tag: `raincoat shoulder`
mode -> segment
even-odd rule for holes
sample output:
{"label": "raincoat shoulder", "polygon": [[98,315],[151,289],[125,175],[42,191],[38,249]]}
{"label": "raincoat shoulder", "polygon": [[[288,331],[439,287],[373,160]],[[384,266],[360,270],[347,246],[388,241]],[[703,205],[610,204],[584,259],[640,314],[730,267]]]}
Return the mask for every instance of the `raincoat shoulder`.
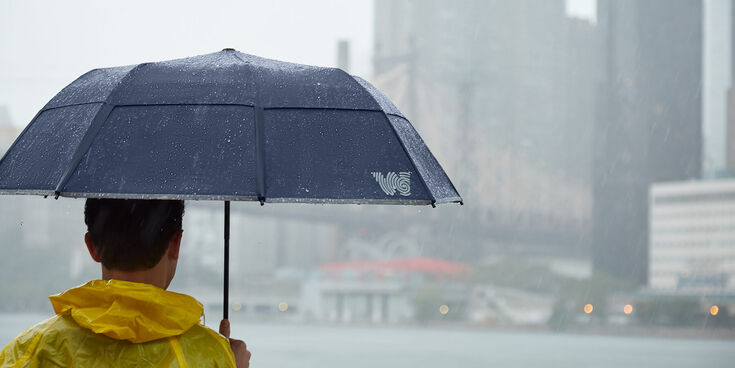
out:
{"label": "raincoat shoulder", "polygon": [[194,326],[181,336],[161,339],[139,344],[114,339],[94,333],[78,326],[69,316],[57,315],[24,331],[0,352],[0,367],[157,367],[235,367],[234,359],[226,339],[210,329],[201,325]]}
{"label": "raincoat shoulder", "polygon": [[97,280],[55,296],[51,300],[57,315],[42,322],[24,331],[0,352],[0,367],[200,367],[235,367],[234,356],[226,338],[200,324],[195,316],[201,316],[201,305],[193,298],[144,285],[132,283],[106,282]]}

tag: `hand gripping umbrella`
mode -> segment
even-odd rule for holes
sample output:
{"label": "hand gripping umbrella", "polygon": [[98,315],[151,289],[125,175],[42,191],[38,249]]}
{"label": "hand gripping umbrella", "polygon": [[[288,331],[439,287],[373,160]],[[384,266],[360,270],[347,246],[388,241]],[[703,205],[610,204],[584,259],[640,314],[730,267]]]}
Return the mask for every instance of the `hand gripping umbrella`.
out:
{"label": "hand gripping umbrella", "polygon": [[91,70],[66,87],[42,108],[0,160],[0,193],[93,198],[223,200],[225,213],[224,318],[228,317],[229,235],[229,201],[335,203],[425,205],[463,201],[450,180],[410,123],[386,97],[370,84],[339,69],[308,66],[276,61],[225,49],[220,52],[183,59]]}

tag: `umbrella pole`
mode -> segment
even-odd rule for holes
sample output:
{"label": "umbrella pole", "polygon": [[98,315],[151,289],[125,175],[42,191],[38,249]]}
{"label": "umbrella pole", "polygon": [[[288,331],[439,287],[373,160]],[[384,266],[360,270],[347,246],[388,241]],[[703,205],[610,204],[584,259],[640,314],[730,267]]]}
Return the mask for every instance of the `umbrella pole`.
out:
{"label": "umbrella pole", "polygon": [[228,319],[229,295],[229,250],[230,228],[230,201],[225,201],[224,204],[224,282],[223,319]]}

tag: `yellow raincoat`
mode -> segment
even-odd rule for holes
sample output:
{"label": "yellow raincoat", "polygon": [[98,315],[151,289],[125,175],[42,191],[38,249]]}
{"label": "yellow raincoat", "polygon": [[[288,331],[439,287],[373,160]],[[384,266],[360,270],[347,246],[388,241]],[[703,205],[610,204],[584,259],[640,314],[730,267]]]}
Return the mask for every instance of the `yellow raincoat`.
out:
{"label": "yellow raincoat", "polygon": [[235,367],[234,356],[226,338],[199,323],[203,310],[202,305],[195,299],[189,296],[168,291],[146,284],[114,280],[96,280],[49,298],[57,315],[24,331],[0,352],[0,367]]}

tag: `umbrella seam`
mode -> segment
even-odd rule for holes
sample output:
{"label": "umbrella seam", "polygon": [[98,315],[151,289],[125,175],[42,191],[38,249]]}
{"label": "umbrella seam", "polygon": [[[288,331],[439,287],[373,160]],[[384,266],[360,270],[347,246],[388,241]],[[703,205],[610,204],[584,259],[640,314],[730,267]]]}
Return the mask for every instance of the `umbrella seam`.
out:
{"label": "umbrella seam", "polygon": [[92,101],[88,102],[76,103],[71,104],[45,107],[39,112],[43,112],[57,109],[62,108],[80,106],[92,104],[102,104],[107,103],[104,101]]}
{"label": "umbrella seam", "polygon": [[[151,63],[141,63],[132,68],[122,77],[120,79],[115,86],[111,89],[107,95],[106,100],[100,101],[94,101],[77,103],[62,105],[49,106],[53,100],[53,99],[43,107],[39,113],[45,111],[60,108],[90,104],[99,103],[106,103],[121,84],[128,79],[133,72],[137,70],[141,67]],[[81,79],[85,76],[94,71],[99,69],[92,69],[79,77],[72,82],[72,84]],[[58,93],[60,94],[64,91],[63,90]]]}
{"label": "umbrella seam", "polygon": [[[31,121],[21,132],[16,139],[10,146],[0,160],[0,164],[14,147],[20,137],[24,135],[29,128],[34,124],[37,119],[43,112],[61,108],[86,105],[91,104],[104,104],[107,102],[101,101],[95,101],[89,102],[57,106],[49,107],[45,107],[38,112]],[[147,106],[165,106],[200,105],[225,106],[238,106],[255,107],[254,105],[244,104],[154,104],[156,105],[148,104],[122,104],[115,107]],[[377,112],[381,110],[360,109],[338,108],[323,108],[301,107],[277,107],[263,107],[263,110],[278,109],[308,109],[352,111],[364,111]],[[401,117],[400,115],[390,113],[386,113],[386,115]]]}
{"label": "umbrella seam", "polygon": [[65,87],[60,91],[48,102],[47,102],[41,110],[42,111],[52,108],[52,107],[49,106],[59,96],[63,93],[65,92],[65,90],[75,84],[76,82],[81,80],[86,76],[90,74],[95,71],[100,70],[99,68],[95,68],[86,72],[77,78],[68,85]]}
{"label": "umbrella seam", "polygon": [[[315,110],[353,111],[366,112],[383,112],[387,115],[396,117],[405,118],[402,116],[397,114],[385,112],[380,109],[351,108],[345,107],[323,107],[301,106],[261,106],[263,110],[288,110],[292,109]],[[256,107],[256,104],[234,103],[131,103],[129,104],[115,104],[116,107],[132,107],[155,106],[229,106]],[[77,103],[44,108],[38,112],[40,113],[56,109],[93,104],[105,104],[108,102],[102,101],[91,101],[89,102]]]}

